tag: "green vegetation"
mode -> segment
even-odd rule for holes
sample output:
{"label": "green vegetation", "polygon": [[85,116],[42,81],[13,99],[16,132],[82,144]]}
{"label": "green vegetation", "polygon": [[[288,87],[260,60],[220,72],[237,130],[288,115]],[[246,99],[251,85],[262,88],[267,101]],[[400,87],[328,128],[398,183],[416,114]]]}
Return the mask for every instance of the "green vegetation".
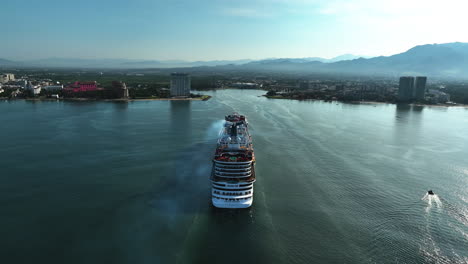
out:
{"label": "green vegetation", "polygon": [[270,90],[272,91],[268,91],[266,95],[269,97],[275,97],[277,94],[277,92],[275,91]]}
{"label": "green vegetation", "polygon": [[450,94],[450,98],[452,102],[454,102],[458,104],[468,104],[468,84],[467,84],[461,83],[463,84],[453,84],[447,85],[447,87],[443,91],[449,94]]}

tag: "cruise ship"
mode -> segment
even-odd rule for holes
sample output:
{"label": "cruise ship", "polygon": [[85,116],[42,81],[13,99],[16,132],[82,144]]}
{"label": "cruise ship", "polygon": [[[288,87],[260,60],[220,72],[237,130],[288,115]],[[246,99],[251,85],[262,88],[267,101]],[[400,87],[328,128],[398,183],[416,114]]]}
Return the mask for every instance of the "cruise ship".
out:
{"label": "cruise ship", "polygon": [[253,185],[255,181],[255,159],[251,137],[248,130],[248,123],[246,117],[235,113],[225,117],[225,122],[218,139],[217,146],[213,161],[213,166],[211,178],[212,184],[212,205],[218,208],[247,208],[251,206],[253,201]]}

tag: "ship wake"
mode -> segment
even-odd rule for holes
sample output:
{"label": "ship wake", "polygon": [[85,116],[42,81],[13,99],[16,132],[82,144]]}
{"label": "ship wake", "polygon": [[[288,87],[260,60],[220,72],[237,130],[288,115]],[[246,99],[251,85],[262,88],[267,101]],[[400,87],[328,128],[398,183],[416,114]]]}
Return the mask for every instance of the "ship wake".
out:
{"label": "ship wake", "polygon": [[[465,214],[454,205],[435,194],[432,195],[426,194],[421,199],[426,202],[425,213],[425,225],[423,230],[424,234],[420,249],[427,262],[432,263],[468,263],[468,257],[463,254],[463,246],[460,247],[460,243],[466,242],[468,238],[466,231],[468,224],[468,220]],[[445,233],[457,233],[460,240],[458,243],[447,242],[443,238]]]}

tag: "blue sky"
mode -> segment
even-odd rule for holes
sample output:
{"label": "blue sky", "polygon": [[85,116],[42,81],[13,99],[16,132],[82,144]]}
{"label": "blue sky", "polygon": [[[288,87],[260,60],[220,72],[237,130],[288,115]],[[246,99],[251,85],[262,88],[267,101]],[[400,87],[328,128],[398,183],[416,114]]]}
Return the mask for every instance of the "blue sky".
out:
{"label": "blue sky", "polygon": [[332,57],[346,53],[374,56],[400,53],[416,45],[459,41],[468,42],[466,11],[468,7],[467,0],[392,0],[196,0],[134,0],[130,1],[114,0],[0,0],[0,16],[3,32],[0,42],[0,58],[17,59],[31,59],[52,57],[81,58],[104,58],[208,60],[223,59],[255,59],[277,57]]}

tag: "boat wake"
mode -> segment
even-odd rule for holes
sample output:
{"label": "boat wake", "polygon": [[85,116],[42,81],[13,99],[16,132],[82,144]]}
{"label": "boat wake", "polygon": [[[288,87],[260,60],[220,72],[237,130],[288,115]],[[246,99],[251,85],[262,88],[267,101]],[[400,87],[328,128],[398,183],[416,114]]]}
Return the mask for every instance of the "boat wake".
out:
{"label": "boat wake", "polygon": [[[428,263],[463,263],[468,264],[468,257],[463,252],[467,249],[462,245],[468,241],[468,235],[465,230],[468,226],[468,219],[465,213],[456,206],[451,204],[436,194],[426,194],[420,199],[426,202],[425,213],[426,224],[423,230],[424,234],[422,243],[420,249],[422,254]],[[447,241],[443,238],[445,233],[457,233],[460,241]]]}
{"label": "boat wake", "polygon": [[438,209],[441,209],[443,205],[441,200],[437,194],[430,195],[427,193],[420,199],[427,202],[427,206],[425,210],[427,214],[428,213],[429,213],[432,208],[434,207]]}

